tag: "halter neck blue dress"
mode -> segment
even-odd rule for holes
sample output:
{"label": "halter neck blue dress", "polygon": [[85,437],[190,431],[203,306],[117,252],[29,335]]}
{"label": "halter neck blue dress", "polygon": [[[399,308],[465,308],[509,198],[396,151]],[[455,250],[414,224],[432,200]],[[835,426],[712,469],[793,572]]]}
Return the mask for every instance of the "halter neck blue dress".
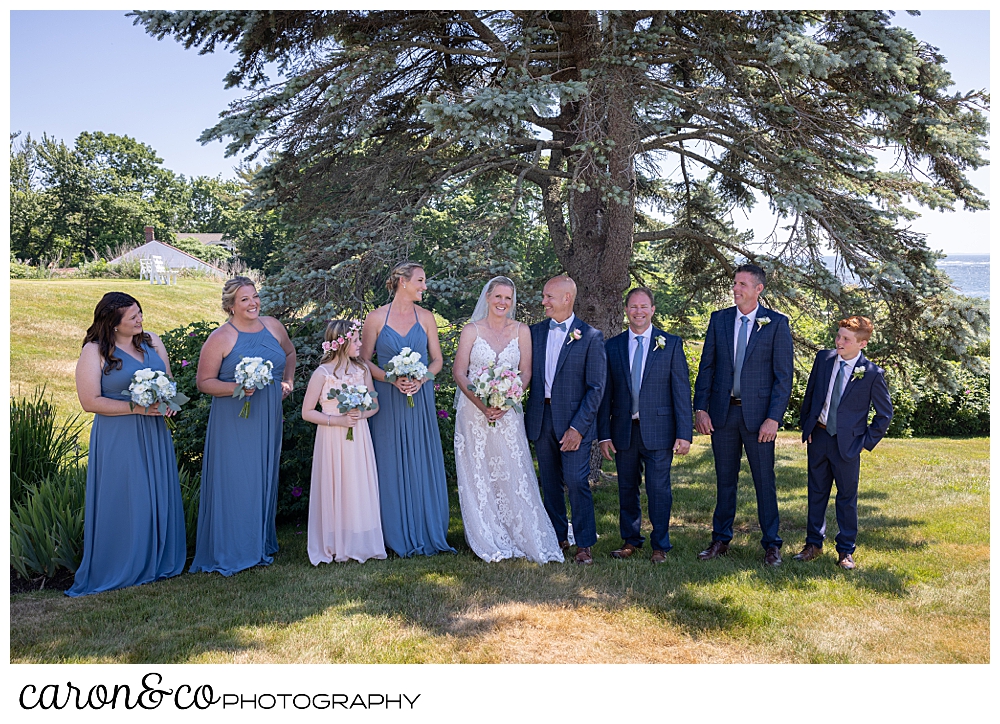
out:
{"label": "halter neck blue dress", "polygon": [[[433,384],[424,384],[414,396],[414,407],[409,407],[405,396],[391,383],[375,381],[380,410],[369,419],[377,467],[383,535],[386,546],[402,557],[455,551],[448,543],[449,505],[443,455],[436,415]],[[377,338],[375,348],[378,364],[382,367],[405,347],[419,353],[424,364],[428,361],[426,333],[417,319],[404,336],[388,325],[388,310],[385,323]]]}
{"label": "halter neck blue dress", "polygon": [[[74,597],[146,583],[177,575],[183,572],[186,556],[186,544],[184,514],[173,442],[163,418],[136,414],[113,416],[95,414],[91,430],[86,487],[84,553],[73,584],[66,594]],[[116,347],[115,356],[122,360],[122,368],[101,375],[101,396],[112,399],[129,401],[127,390],[136,371],[145,368],[166,371],[166,366],[155,351],[143,343],[144,362],[140,362],[128,353]]]}
{"label": "halter neck blue dress", "polygon": [[235,368],[243,357],[260,357],[273,363],[273,382],[250,397],[249,418],[238,416],[245,400],[231,397],[213,397],[206,435],[203,460],[196,551],[190,571],[220,572],[225,577],[255,565],[269,565],[278,549],[275,522],[283,420],[281,386],[286,354],[274,336],[265,327],[254,334],[237,330],[238,339],[231,352],[223,359],[218,376],[221,381],[235,381]]}

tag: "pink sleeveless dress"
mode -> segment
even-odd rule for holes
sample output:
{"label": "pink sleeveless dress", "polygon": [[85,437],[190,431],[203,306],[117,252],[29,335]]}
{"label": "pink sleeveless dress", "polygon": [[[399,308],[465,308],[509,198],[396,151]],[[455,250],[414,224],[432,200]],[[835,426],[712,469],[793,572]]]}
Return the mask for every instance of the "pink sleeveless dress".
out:
{"label": "pink sleeveless dress", "polygon": [[[372,441],[367,420],[361,420],[354,426],[354,440],[346,440],[348,428],[340,426],[317,426],[312,467],[308,528],[308,556],[313,565],[330,561],[345,562],[351,559],[362,562],[370,558],[385,559],[386,555],[382,533],[377,472]],[[326,414],[340,416],[337,401],[327,399],[328,390],[346,384],[367,384],[364,369],[353,366],[347,371],[341,369],[335,376],[330,365],[321,365],[320,370],[326,374],[320,397],[321,410]]]}

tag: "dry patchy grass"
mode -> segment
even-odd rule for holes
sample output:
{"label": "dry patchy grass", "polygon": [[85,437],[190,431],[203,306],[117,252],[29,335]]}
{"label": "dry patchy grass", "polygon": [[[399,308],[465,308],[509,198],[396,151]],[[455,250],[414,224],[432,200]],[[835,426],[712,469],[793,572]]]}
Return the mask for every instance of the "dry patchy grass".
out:
{"label": "dry patchy grass", "polygon": [[[570,564],[537,566],[521,561],[483,564],[464,547],[455,503],[450,538],[460,554],[314,567],[307,562],[303,525],[288,524],[279,530],[282,549],[274,565],[224,579],[218,575],[188,574],[155,584],[73,600],[49,591],[11,596],[10,660],[14,662],[395,663],[432,662],[541,663],[978,662],[989,662],[989,440],[885,440],[863,464],[858,571],[840,571],[832,550],[808,565],[790,560],[804,538],[805,452],[790,433],[782,433],[777,470],[787,561],[777,570],[762,566],[750,477],[741,479],[737,535],[728,557],[703,564],[695,556],[709,538],[714,489],[710,451],[705,438],[697,437],[692,455],[676,463],[672,552],[667,563],[653,568],[644,555],[617,562],[607,556],[617,545],[617,495],[613,478],[594,489],[599,531],[595,565],[588,569]],[[830,510],[829,535],[837,530]]]}

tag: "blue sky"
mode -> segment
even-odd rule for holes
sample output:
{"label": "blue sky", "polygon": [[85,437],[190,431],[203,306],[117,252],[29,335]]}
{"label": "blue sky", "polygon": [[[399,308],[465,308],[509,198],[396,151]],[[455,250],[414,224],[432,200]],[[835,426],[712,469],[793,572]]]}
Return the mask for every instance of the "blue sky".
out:
{"label": "blue sky", "polygon": [[[190,177],[200,175],[231,177],[239,159],[226,158],[220,141],[203,146],[196,140],[203,130],[215,124],[220,111],[241,94],[238,90],[224,91],[223,77],[233,64],[227,52],[199,55],[168,38],[158,42],[124,16],[126,11],[58,11],[11,11],[10,17],[10,129],[40,137],[43,132],[71,143],[81,131],[101,131],[131,136],[155,149],[169,169]],[[942,50],[956,84],[954,90],[989,89],[989,13],[985,11],[926,11],[917,18],[898,11],[895,21]],[[989,213],[944,213],[927,211],[912,227],[928,235],[931,247],[950,253],[987,253],[989,249]],[[736,219],[736,224],[766,233],[772,225],[763,209],[746,219]],[[989,168],[970,174],[975,185],[989,193]]]}

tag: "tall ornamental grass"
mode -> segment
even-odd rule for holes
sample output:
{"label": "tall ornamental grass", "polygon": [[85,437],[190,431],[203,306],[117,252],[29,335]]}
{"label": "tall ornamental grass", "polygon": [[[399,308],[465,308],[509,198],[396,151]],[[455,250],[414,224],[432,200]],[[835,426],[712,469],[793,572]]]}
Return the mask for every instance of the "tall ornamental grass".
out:
{"label": "tall ornamental grass", "polygon": [[45,387],[41,386],[29,397],[12,398],[10,405],[10,425],[11,505],[25,502],[25,486],[36,484],[58,472],[62,466],[75,464],[80,456],[79,436],[83,426],[78,414],[63,422],[58,422],[55,406],[45,395]]}
{"label": "tall ornamental grass", "polygon": [[53,472],[38,483],[26,485],[24,500],[12,506],[10,514],[10,564],[23,578],[30,579],[40,576],[53,578],[61,567],[75,573],[81,561],[83,552],[86,480],[86,465],[72,465]]}

